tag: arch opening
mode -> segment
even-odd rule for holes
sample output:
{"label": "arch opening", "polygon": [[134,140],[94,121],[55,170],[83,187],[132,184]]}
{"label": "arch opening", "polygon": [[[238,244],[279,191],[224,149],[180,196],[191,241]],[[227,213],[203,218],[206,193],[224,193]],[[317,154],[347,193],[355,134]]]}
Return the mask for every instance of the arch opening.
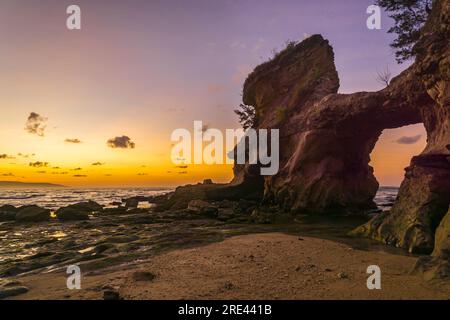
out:
{"label": "arch opening", "polygon": [[427,141],[427,133],[422,122],[417,124],[409,125],[396,128],[383,130],[370,155],[371,160],[369,164],[373,168],[375,177],[379,184],[379,187],[374,200],[379,210],[384,211],[389,210],[394,203],[401,183],[404,180],[405,168],[409,166],[412,157],[418,155],[425,149]]}

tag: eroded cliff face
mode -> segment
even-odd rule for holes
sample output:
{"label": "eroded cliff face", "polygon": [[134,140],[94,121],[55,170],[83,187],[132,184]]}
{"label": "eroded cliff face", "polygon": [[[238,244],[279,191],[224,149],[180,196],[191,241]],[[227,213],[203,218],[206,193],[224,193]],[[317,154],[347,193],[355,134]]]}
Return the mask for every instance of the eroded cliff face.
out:
{"label": "eroded cliff face", "polygon": [[[327,213],[359,213],[374,206],[372,200],[378,188],[378,184],[369,165],[371,152],[382,130],[423,122],[427,132],[427,146],[421,154],[413,158],[406,172],[396,203],[390,212],[381,214],[356,230],[354,234],[372,237],[383,242],[405,248],[412,252],[431,253],[435,247],[435,233],[449,207],[450,195],[450,165],[449,161],[450,143],[450,98],[449,11],[449,2],[438,0],[434,5],[421,39],[416,48],[418,53],[415,63],[407,70],[394,79],[388,87],[378,92],[362,92],[351,94],[337,94],[339,79],[335,68],[332,47],[319,35],[315,35],[294,46],[290,46],[272,60],[256,68],[245,82],[243,96],[244,103],[255,107],[258,118],[258,128],[276,128],[280,130],[280,171],[274,176],[264,178],[264,191],[263,202],[296,213],[322,214]],[[249,166],[235,166],[235,178],[232,184],[234,188],[254,184],[261,184]],[[435,259],[439,259],[440,253],[435,253]],[[448,254],[442,259],[448,263]],[[447,248],[438,252],[448,252]]]}
{"label": "eroded cliff face", "polygon": [[[421,85],[410,71],[405,72],[394,80],[388,88],[379,92],[363,92],[352,94],[337,94],[339,81],[334,62],[333,50],[328,42],[319,35],[315,35],[295,46],[289,47],[272,60],[258,67],[249,76],[244,85],[243,100],[245,104],[255,106],[258,118],[258,128],[276,128],[280,130],[280,171],[274,176],[266,177],[263,201],[267,204],[276,205],[291,212],[316,214],[333,213],[358,213],[374,207],[373,199],[378,188],[378,184],[369,165],[370,159],[369,155],[383,129],[421,122],[420,107],[431,106],[432,101]],[[236,166],[234,183],[242,183],[255,178],[248,174],[248,166]]]}
{"label": "eroded cliff face", "polygon": [[427,131],[427,146],[422,153],[411,160],[410,166],[406,168],[405,178],[401,185],[398,197],[391,211],[377,217],[358,229],[355,233],[369,236],[384,242],[408,249],[410,252],[431,253],[434,247],[438,247],[440,243],[435,243],[435,235],[436,229],[441,223],[448,210],[450,202],[450,55],[449,47],[450,31],[450,21],[449,1],[436,1],[429,19],[423,31],[422,38],[416,46],[418,53],[416,61],[410,70],[421,82],[428,95],[433,101],[433,105],[420,107],[421,118]]}

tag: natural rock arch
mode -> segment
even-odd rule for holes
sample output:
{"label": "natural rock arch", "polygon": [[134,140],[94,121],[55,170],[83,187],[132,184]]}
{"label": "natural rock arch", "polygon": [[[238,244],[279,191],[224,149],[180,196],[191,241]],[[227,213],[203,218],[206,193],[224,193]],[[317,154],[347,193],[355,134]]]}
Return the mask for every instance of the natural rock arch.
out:
{"label": "natural rock arch", "polygon": [[[416,252],[430,253],[434,247],[434,237],[436,229],[448,211],[450,199],[450,95],[449,76],[450,72],[449,43],[449,3],[445,1],[436,1],[417,48],[418,54],[415,64],[391,81],[389,87],[377,92],[362,92],[351,94],[337,94],[339,80],[334,64],[333,49],[320,35],[315,35],[294,46],[290,46],[270,61],[259,66],[249,75],[244,85],[243,102],[255,107],[259,119],[258,128],[280,128],[280,172],[276,175],[262,179],[252,165],[236,165],[234,169],[235,177],[231,184],[220,189],[221,197],[227,194],[238,196],[249,190],[255,195],[261,190],[263,202],[276,205],[290,211],[315,214],[332,213],[358,213],[373,206],[373,198],[378,188],[378,184],[369,165],[369,156],[382,130],[422,122],[427,130],[427,146],[421,154],[412,158],[394,206],[390,212],[379,215],[363,226],[355,230],[354,234],[368,236]],[[435,256],[437,260],[448,256],[448,240]],[[440,240],[448,236],[448,223],[440,227]]]}

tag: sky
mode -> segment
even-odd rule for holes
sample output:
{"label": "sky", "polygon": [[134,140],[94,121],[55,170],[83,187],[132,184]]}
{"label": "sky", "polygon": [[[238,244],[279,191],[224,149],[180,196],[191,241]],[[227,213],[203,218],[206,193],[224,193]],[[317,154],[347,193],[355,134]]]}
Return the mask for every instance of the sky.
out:
{"label": "sky", "polygon": [[[232,165],[190,165],[186,168],[178,168],[170,161],[171,133],[178,128],[193,129],[193,120],[201,120],[208,127],[222,130],[240,127],[233,110],[241,103],[242,83],[253,68],[267,60],[289,40],[301,40],[310,35],[319,33],[329,40],[334,49],[341,85],[339,92],[374,91],[384,87],[376,81],[376,72],[388,67],[394,76],[406,68],[408,64],[397,65],[390,44],[394,36],[386,32],[392,22],[383,12],[381,30],[369,30],[366,26],[366,8],[374,1],[366,0],[319,0],[313,1],[291,0],[170,0],[158,1],[70,0],[1,0],[0,8],[0,180],[59,183],[70,186],[174,186],[187,183],[195,183],[211,177],[215,182],[228,182],[232,177]],[[423,125],[419,124],[383,132],[371,156],[377,179],[383,185],[399,185],[411,157],[421,152],[427,142]],[[66,26],[66,7],[76,3],[81,9],[82,30],[68,30]]]}

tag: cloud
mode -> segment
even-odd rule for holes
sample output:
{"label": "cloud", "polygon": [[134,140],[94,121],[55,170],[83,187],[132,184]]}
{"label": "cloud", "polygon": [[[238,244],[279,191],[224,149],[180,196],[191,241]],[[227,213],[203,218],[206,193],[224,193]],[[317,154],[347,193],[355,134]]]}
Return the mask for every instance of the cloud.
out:
{"label": "cloud", "polygon": [[15,175],[11,173],[4,173],[2,174],[1,175],[1,176],[8,177],[14,177]]}
{"label": "cloud", "polygon": [[189,172],[185,171],[182,171],[178,172],[178,174],[186,174]]}
{"label": "cloud", "polygon": [[139,173],[136,175],[141,176],[146,176],[149,174],[145,173]]}
{"label": "cloud", "polygon": [[92,162],[92,166],[101,166],[105,164],[105,163],[98,162],[94,162],[93,164]]}
{"label": "cloud", "polygon": [[88,175],[83,175],[79,174],[77,175],[73,175],[73,177],[80,178],[88,177],[86,176]]}
{"label": "cloud", "polygon": [[70,139],[72,138],[68,138],[64,140],[66,143],[79,144],[83,142],[78,139],[76,138]]}
{"label": "cloud", "polygon": [[188,165],[178,165],[180,166],[176,166],[176,168],[185,169],[189,168],[188,167]]}
{"label": "cloud", "polygon": [[48,166],[48,162],[45,162],[38,161],[34,162],[30,162],[29,165],[29,166],[38,168],[41,167],[46,167]]}
{"label": "cloud", "polygon": [[40,174],[44,174],[47,172],[45,171],[38,171],[36,173]]}
{"label": "cloud", "polygon": [[34,112],[31,112],[27,120],[25,127],[25,129],[28,133],[37,135],[43,137],[46,128],[46,124],[47,118],[44,117]]}
{"label": "cloud", "polygon": [[15,157],[5,154],[0,154],[0,159],[15,159]]}
{"label": "cloud", "polygon": [[79,167],[77,168],[72,169],[72,171],[80,171],[83,169]]}
{"label": "cloud", "polygon": [[35,155],[34,153],[30,154],[28,154],[18,153],[17,156],[24,158],[34,157]]}
{"label": "cloud", "polygon": [[399,144],[414,144],[420,140],[421,136],[422,135],[417,135],[415,136],[403,136],[396,140],[395,142]]}
{"label": "cloud", "polygon": [[131,149],[135,148],[135,143],[131,141],[131,139],[127,136],[120,136],[122,137],[118,137],[112,138],[107,141],[107,145],[112,148],[120,148],[125,149],[129,148]]}

